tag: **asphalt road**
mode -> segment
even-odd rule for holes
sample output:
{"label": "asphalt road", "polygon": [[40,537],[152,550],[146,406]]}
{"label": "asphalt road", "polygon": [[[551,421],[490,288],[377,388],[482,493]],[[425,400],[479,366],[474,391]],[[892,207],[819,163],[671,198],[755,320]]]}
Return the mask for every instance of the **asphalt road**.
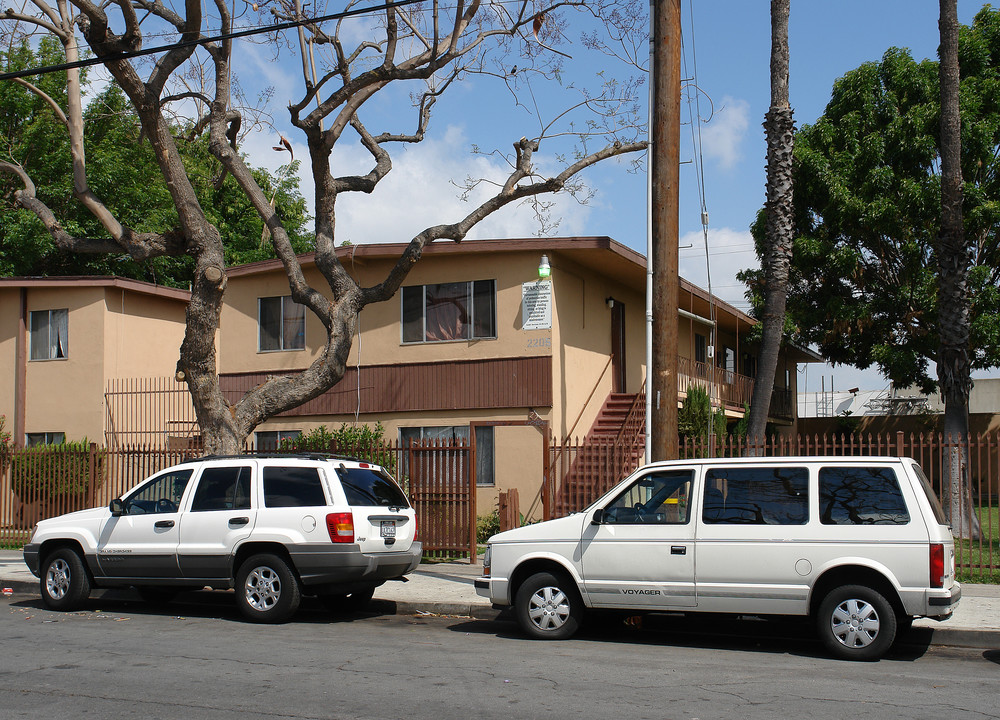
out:
{"label": "asphalt road", "polygon": [[575,639],[561,643],[526,641],[511,622],[427,616],[330,615],[306,602],[293,622],[278,626],[255,626],[240,621],[231,598],[220,592],[184,595],[181,602],[156,608],[119,593],[91,602],[85,610],[65,615],[44,610],[36,596],[16,595],[0,599],[0,718],[226,718],[395,718],[443,720],[534,718],[649,718],[653,719],[766,718],[931,718],[935,720],[1000,717],[1000,651],[909,646],[872,665],[830,660],[804,627],[795,624],[746,621],[720,624],[709,618],[693,631],[684,618],[647,619],[637,628],[616,617],[595,618]]}

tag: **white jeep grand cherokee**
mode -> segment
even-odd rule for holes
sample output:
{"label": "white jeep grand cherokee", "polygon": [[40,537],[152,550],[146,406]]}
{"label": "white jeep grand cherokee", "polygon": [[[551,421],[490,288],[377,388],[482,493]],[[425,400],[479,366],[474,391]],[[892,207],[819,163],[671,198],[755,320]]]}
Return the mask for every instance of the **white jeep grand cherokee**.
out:
{"label": "white jeep grand cherokee", "polygon": [[415,541],[417,518],[403,492],[384,468],[370,463],[327,456],[302,454],[291,456],[256,455],[200,458],[165,469],[106,507],[76,512],[39,522],[24,552],[25,563],[40,580],[41,597],[48,608],[66,611],[80,606],[94,587],[135,586],[147,600],[166,600],[183,589],[234,588],[241,613],[252,622],[282,622],[295,614],[302,594],[316,595],[333,609],[358,609],[368,603],[378,585],[411,572],[421,561],[421,543]]}

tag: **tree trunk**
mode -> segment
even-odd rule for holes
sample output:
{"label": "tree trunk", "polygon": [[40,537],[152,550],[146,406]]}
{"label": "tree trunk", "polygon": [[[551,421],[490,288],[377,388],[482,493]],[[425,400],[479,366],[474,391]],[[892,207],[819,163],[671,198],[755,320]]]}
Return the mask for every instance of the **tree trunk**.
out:
{"label": "tree trunk", "polygon": [[938,302],[940,343],[937,366],[939,382],[945,403],[944,434],[948,450],[945,454],[945,508],[955,537],[979,538],[979,521],[973,512],[966,448],[969,430],[968,403],[972,383],[968,349],[969,337],[968,273],[971,257],[964,235],[961,154],[961,128],[959,102],[960,73],[958,59],[958,37],[957,0],[940,0],[940,29],[939,70],[940,91],[941,213],[938,248]]}
{"label": "tree trunk", "polygon": [[792,198],[792,159],[794,136],[793,113],[789,103],[788,80],[789,70],[788,22],[790,0],[771,0],[772,47],[771,52],[771,104],[764,123],[767,140],[767,177],[766,232],[763,254],[764,288],[764,306],[762,320],[762,341],[750,409],[748,429],[748,441],[751,454],[764,437],[783,332],[793,233]]}

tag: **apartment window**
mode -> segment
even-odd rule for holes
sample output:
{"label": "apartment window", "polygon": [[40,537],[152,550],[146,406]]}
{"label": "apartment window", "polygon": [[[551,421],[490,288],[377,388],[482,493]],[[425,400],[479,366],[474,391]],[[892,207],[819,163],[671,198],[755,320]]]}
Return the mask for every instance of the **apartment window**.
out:
{"label": "apartment window", "polygon": [[41,445],[65,444],[65,433],[61,432],[39,432],[37,433],[26,433],[26,447]]}
{"label": "apartment window", "polygon": [[696,362],[701,363],[706,362],[707,356],[707,339],[705,335],[697,334],[694,335],[694,358]]}
{"label": "apartment window", "polygon": [[259,352],[305,349],[305,306],[294,302],[290,296],[259,298],[258,316],[259,320]]}
{"label": "apartment window", "polygon": [[437,342],[491,338],[496,338],[496,301],[495,280],[477,281],[403,287],[401,295],[402,341],[406,343]]}
{"label": "apartment window", "polygon": [[288,440],[295,440],[301,436],[301,430],[280,430],[276,431],[261,431],[255,433],[255,445],[257,452],[271,452],[276,450],[283,441]]}
{"label": "apartment window", "polygon": [[744,353],[743,358],[743,374],[748,377],[755,378],[757,374],[757,365],[758,359],[755,354],[748,353]]}
{"label": "apartment window", "polygon": [[30,331],[30,360],[43,360],[64,359],[68,358],[68,309],[54,309],[56,310],[32,311],[29,319]]}
{"label": "apartment window", "polygon": [[[429,426],[427,427],[400,427],[400,442],[405,447],[411,443],[437,442],[442,445],[468,445],[470,438],[470,426]],[[490,426],[479,426],[475,428],[476,450],[476,486],[491,486],[495,485],[494,464],[494,428]],[[408,461],[408,455],[404,452],[404,475],[409,475],[409,468],[405,466]],[[455,477],[453,481],[458,482],[461,478]],[[447,462],[441,466],[451,466]]]}

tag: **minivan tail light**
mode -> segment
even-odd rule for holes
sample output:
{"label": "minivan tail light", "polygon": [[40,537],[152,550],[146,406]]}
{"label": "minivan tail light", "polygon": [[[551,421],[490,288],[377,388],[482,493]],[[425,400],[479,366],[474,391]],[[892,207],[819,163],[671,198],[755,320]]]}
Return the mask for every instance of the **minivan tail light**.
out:
{"label": "minivan tail light", "polygon": [[331,513],[326,515],[326,523],[331,541],[335,543],[354,543],[354,531],[353,514],[349,512],[345,513]]}
{"label": "minivan tail light", "polygon": [[935,588],[943,588],[945,572],[944,548],[944,544],[930,544],[929,556],[930,576],[930,587]]}

